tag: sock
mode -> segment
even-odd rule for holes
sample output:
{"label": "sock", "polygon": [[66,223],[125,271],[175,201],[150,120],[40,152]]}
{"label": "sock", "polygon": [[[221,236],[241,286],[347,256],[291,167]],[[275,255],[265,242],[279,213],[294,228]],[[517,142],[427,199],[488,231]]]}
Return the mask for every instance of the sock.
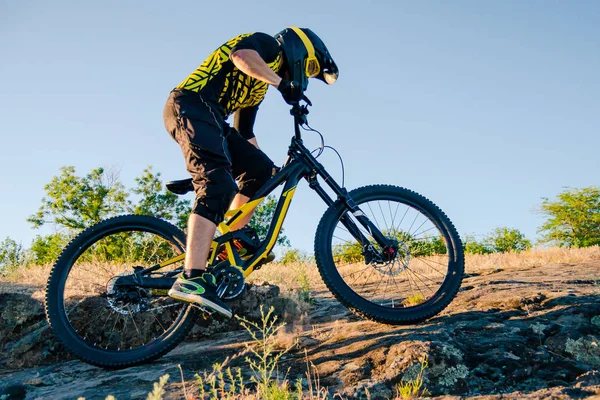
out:
{"label": "sock", "polygon": [[184,277],[187,279],[191,279],[196,278],[202,276],[202,274],[206,272],[205,270],[197,269],[185,269],[184,272]]}

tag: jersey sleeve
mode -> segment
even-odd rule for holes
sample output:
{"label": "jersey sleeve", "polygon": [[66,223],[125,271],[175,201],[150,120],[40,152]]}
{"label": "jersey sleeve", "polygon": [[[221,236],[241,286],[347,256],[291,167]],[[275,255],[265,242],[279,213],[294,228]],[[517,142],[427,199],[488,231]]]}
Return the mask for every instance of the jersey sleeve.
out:
{"label": "jersey sleeve", "polygon": [[232,48],[231,53],[235,52],[236,50],[249,49],[257,51],[263,60],[267,63],[273,62],[278,56],[280,52],[279,43],[273,36],[260,32],[256,32],[249,36],[243,38]]}
{"label": "jersey sleeve", "polygon": [[254,106],[245,108],[238,109],[234,114],[234,127],[240,134],[244,139],[248,140],[255,137],[253,130],[254,125],[259,106],[258,104]]}

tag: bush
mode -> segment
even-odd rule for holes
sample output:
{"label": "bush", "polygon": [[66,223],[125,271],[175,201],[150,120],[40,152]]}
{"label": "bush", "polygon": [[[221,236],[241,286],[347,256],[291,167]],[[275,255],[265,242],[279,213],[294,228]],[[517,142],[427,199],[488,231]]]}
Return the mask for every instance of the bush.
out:
{"label": "bush", "polygon": [[54,263],[69,240],[68,236],[57,233],[45,236],[36,236],[31,245],[30,250],[33,263],[40,265]]}
{"label": "bush", "polygon": [[515,252],[520,252],[531,248],[531,243],[519,230],[502,227],[496,229],[486,237],[485,244],[489,251],[493,253],[499,252],[502,253],[514,251]]}
{"label": "bush", "polygon": [[9,273],[13,270],[26,263],[27,256],[21,244],[8,237],[4,241],[0,242],[0,272],[5,273]]}
{"label": "bush", "polygon": [[568,189],[561,192],[556,200],[552,201],[545,198],[541,206],[541,213],[548,218],[538,231],[545,234],[540,241],[544,243],[550,243],[565,247],[587,247],[600,244],[600,187],[593,186],[581,189]]}
{"label": "bush", "polygon": [[491,250],[482,242],[477,241],[474,236],[467,235],[463,240],[463,245],[465,254],[490,254]]}

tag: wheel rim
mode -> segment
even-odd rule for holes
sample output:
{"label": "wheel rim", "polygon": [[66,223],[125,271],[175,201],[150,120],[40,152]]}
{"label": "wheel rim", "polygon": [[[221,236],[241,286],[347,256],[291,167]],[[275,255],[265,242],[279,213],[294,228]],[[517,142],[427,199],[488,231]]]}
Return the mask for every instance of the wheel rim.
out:
{"label": "wheel rim", "polygon": [[[440,223],[420,207],[405,200],[401,201],[394,197],[358,200],[357,204],[370,221],[387,237],[396,242],[394,256],[390,259],[366,264],[361,244],[351,235],[341,222],[342,214],[337,220],[332,232],[331,245],[333,261],[340,276],[344,282],[355,294],[380,307],[396,309],[416,308],[432,301],[441,293],[453,260],[453,252],[449,235]],[[345,213],[346,217],[351,219],[378,253],[383,251],[364,227],[349,213]]]}
{"label": "wheel rim", "polygon": [[[168,297],[167,290],[136,288],[119,289],[115,283],[117,277],[133,274],[135,266],[150,266],[173,257],[183,252],[183,245],[176,240],[161,233],[138,227],[126,227],[103,233],[88,240],[71,260],[70,267],[60,289],[60,296],[69,328],[79,341],[92,348],[102,351],[134,351],[149,345],[158,338],[169,334],[181,321],[184,316],[187,306]],[[157,277],[175,273],[180,264],[162,268],[152,276]]]}

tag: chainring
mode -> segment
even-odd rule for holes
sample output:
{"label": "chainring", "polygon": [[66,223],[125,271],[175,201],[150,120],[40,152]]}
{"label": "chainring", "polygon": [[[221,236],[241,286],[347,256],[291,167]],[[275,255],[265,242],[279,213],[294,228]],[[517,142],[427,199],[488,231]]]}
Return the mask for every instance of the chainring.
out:
{"label": "chainring", "polygon": [[217,293],[222,300],[233,300],[239,297],[243,292],[245,288],[245,278],[243,273],[239,268],[231,266],[228,261],[223,261],[213,268],[211,272],[216,277],[217,287]]}

